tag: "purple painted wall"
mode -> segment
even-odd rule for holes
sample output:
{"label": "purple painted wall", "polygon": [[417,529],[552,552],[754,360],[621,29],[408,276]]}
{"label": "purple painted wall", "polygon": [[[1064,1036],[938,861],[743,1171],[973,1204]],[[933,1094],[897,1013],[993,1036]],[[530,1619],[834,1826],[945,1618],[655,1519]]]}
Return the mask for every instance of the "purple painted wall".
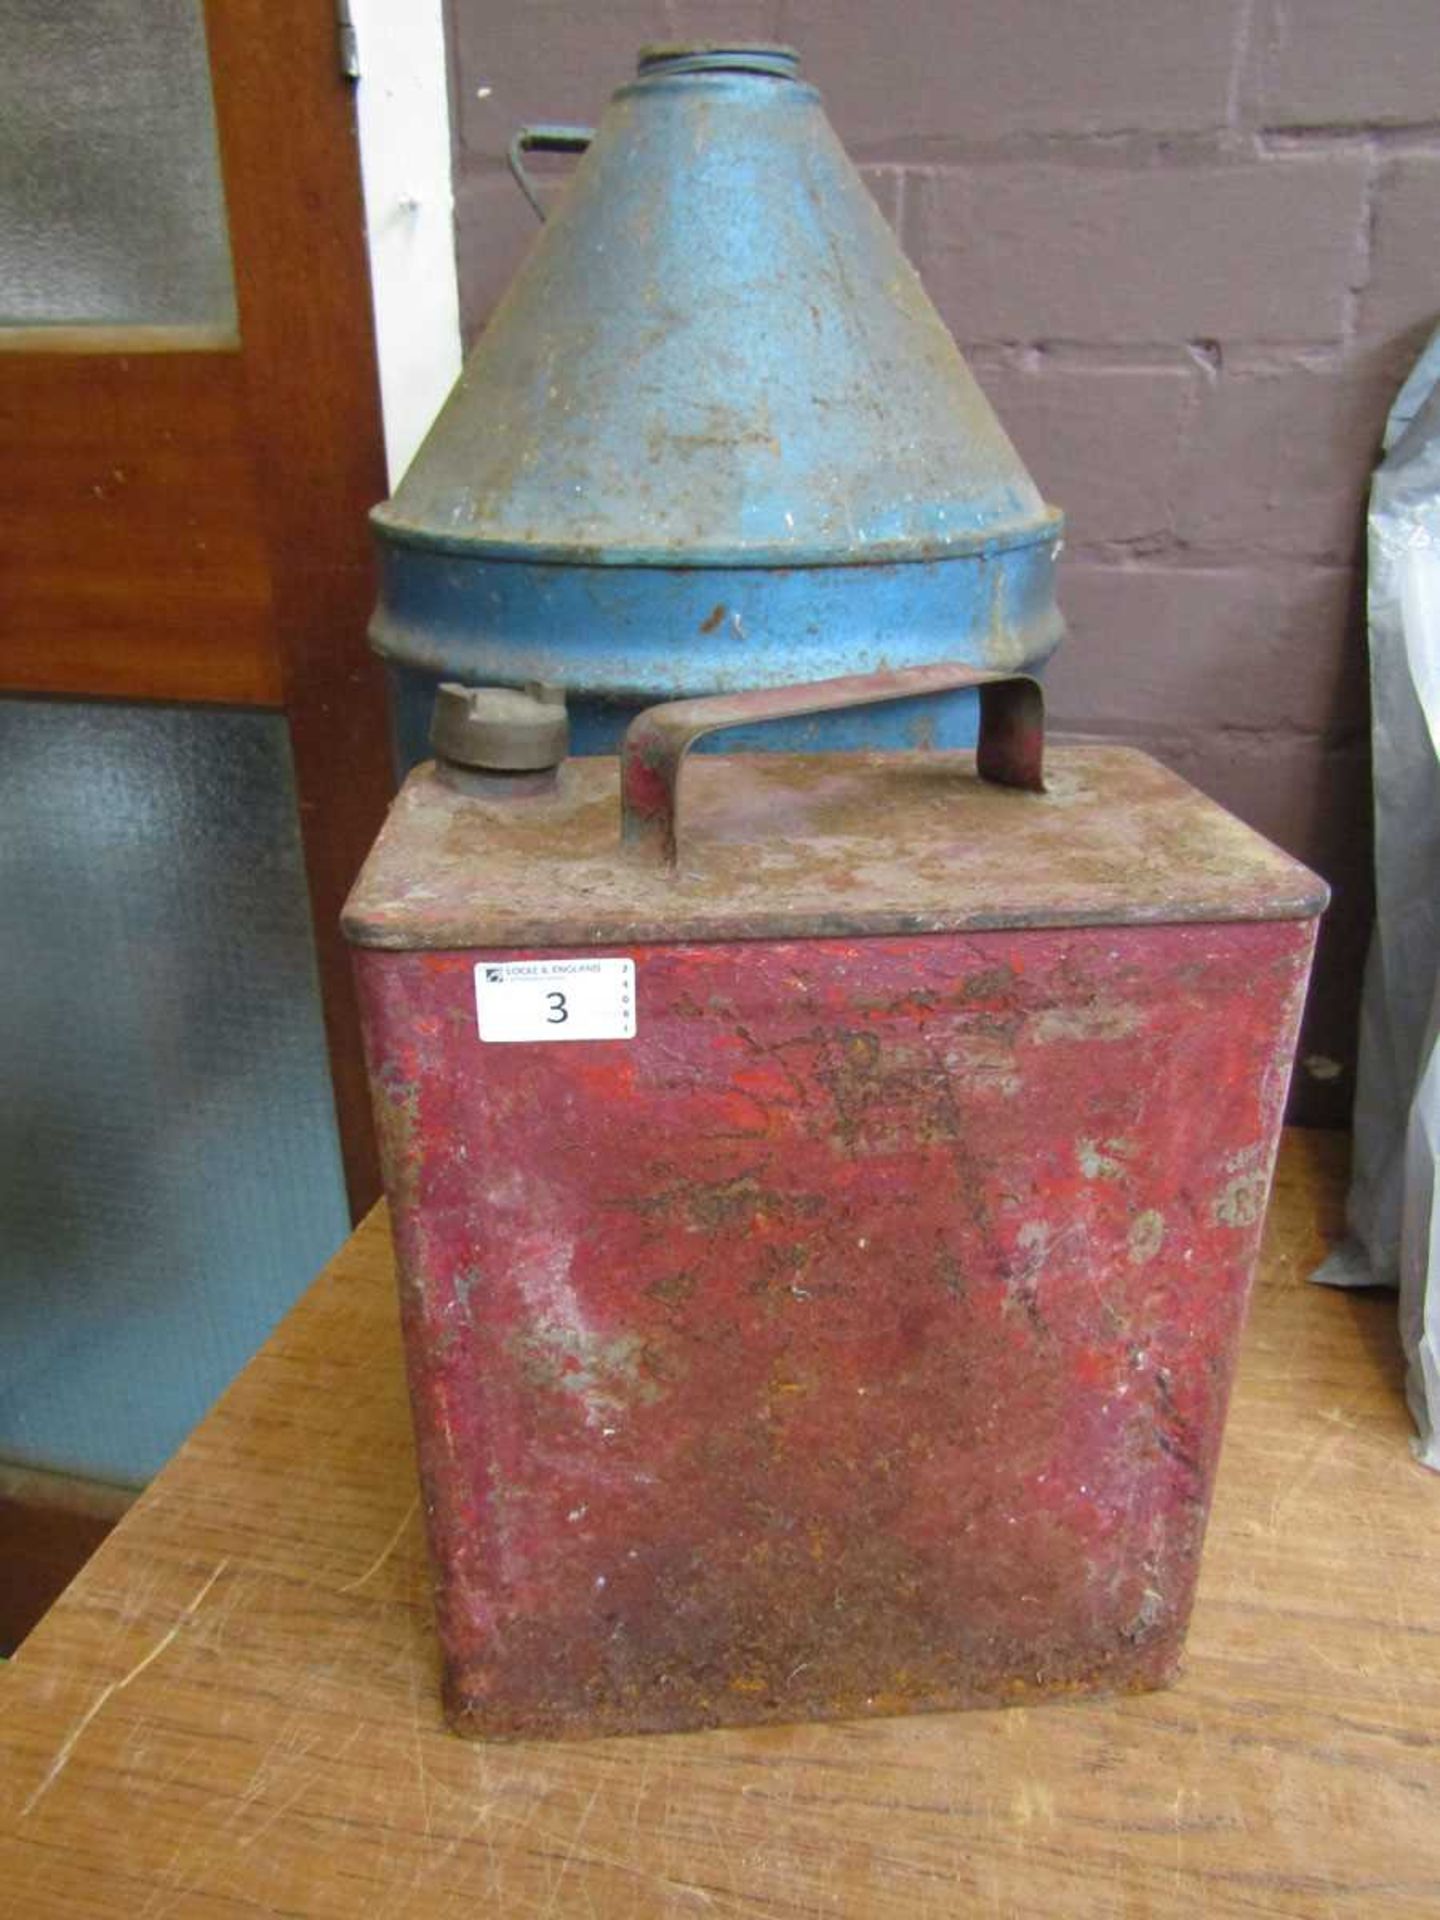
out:
{"label": "purple painted wall", "polygon": [[1321,872],[1335,887],[1303,1042],[1296,1111],[1314,1121],[1345,1121],[1353,1085],[1355,1009],[1370,916],[1368,754],[1362,560],[1366,484],[1389,402],[1440,309],[1440,10],[1426,0],[968,0],[734,0],[729,6],[681,0],[450,0],[459,265],[466,332],[477,333],[533,233],[533,219],[502,165],[509,132],[525,120],[592,122],[646,39],[739,37],[789,40],[1042,488],[1071,518],[1060,592],[1072,631],[1049,676],[1055,725],[1138,741]]}

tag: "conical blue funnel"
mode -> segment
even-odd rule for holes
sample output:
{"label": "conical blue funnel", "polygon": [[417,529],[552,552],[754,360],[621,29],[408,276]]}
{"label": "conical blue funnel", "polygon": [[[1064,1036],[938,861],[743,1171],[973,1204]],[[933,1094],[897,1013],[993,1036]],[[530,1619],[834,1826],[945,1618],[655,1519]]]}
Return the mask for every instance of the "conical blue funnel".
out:
{"label": "conical blue funnel", "polygon": [[[412,675],[517,684],[535,680],[567,688],[580,750],[608,748],[632,711],[655,700],[945,659],[1009,668],[1042,664],[1062,634],[1052,588],[1061,517],[1045,505],[786,49],[685,48],[643,53],[639,78],[616,94],[559,206],[516,277],[394,498],[375,512],[385,583],[371,635],[380,653]],[[804,736],[859,745],[922,736],[942,743],[965,726],[960,707],[802,723]],[[797,744],[774,729],[765,746]]]}

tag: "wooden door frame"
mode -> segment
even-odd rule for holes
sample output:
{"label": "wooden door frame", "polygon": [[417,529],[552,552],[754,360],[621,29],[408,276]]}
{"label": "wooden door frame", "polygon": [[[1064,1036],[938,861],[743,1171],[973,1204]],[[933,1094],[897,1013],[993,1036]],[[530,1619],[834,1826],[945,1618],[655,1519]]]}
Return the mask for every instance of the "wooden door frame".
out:
{"label": "wooden door frame", "polygon": [[350,1203],[356,1216],[374,1201],[380,1186],[353,979],[338,925],[343,900],[384,816],[393,785],[390,726],[382,671],[364,639],[376,592],[367,510],[388,493],[353,93],[340,67],[335,9],[324,0],[277,9],[263,0],[206,0],[205,12],[236,286],[242,370],[270,560],[276,641],[293,752],[331,1070]]}
{"label": "wooden door frame", "polygon": [[[337,920],[345,894],[380,824],[394,783],[385,678],[365,639],[375,586],[367,510],[387,492],[353,87],[341,71],[333,0],[306,0],[278,9],[262,0],[203,0],[236,291],[239,339],[204,329],[28,329],[0,341],[0,483],[19,507],[20,562],[6,587],[0,692],[227,704],[283,710],[289,725],[329,1057],[349,1201],[356,1216],[378,1196],[379,1180],[353,983]],[[127,438],[139,461],[113,451]]]}

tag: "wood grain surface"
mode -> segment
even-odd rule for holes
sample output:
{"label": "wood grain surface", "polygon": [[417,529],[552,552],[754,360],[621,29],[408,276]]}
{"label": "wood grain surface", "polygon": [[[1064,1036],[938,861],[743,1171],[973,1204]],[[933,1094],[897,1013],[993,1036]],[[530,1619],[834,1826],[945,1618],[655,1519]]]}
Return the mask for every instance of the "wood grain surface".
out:
{"label": "wood grain surface", "polygon": [[136,1497],[132,1490],[0,1462],[0,1654],[9,1655],[54,1603]]}
{"label": "wood grain surface", "polygon": [[278,705],[283,695],[282,667],[275,645],[271,574],[251,448],[240,356],[234,351],[78,353],[61,348],[0,356],[0,497],[5,500],[0,577],[0,689],[10,692]]}
{"label": "wood grain surface", "polygon": [[373,1204],[381,1185],[349,955],[337,928],[341,905],[385,815],[394,784],[384,671],[365,641],[375,597],[375,565],[367,511],[388,492],[352,82],[339,71],[334,7],[312,4],[277,9],[266,0],[206,0],[205,17],[235,276],[249,423],[274,593],[274,630],[290,732],[332,1080],[352,1219]]}
{"label": "wood grain surface", "polygon": [[1339,1296],[1304,1284],[1337,1224],[1344,1144],[1329,1136],[1288,1137],[1224,1460],[1187,1670],[1173,1691],[1127,1699],[848,1725],[513,1747],[466,1746],[442,1728],[384,1215],[370,1217],[171,1466],[157,1479],[0,1678],[0,1913],[19,1916],[515,1916],[860,1916],[1425,1915],[1440,1908],[1440,1482],[1411,1461],[1389,1298]]}
{"label": "wood grain surface", "polygon": [[384,672],[365,642],[376,585],[367,510],[387,493],[353,87],[339,68],[335,8],[322,0],[280,10],[264,0],[208,0],[206,27],[239,321],[238,334],[207,328],[21,328],[0,345],[0,692],[283,707],[289,728],[333,1089],[352,1218],[371,1205],[380,1187],[351,970],[337,922],[344,897],[381,823],[394,783]]}

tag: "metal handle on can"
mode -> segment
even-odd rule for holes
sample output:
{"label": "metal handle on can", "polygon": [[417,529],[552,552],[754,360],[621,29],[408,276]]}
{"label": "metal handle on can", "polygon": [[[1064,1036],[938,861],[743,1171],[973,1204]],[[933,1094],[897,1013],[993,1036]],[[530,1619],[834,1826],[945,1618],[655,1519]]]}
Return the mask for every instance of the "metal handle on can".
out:
{"label": "metal handle on can", "polygon": [[728,728],[971,688],[979,693],[980,721],[976,755],[976,772],[988,782],[1043,793],[1044,708],[1040,684],[1030,676],[1004,673],[955,662],[942,662],[794,685],[669,702],[643,711],[628,726],[621,751],[621,830],[623,843],[647,861],[674,868],[678,860],[678,796],[680,776],[688,749],[704,735]]}
{"label": "metal handle on can", "polygon": [[557,125],[533,125],[519,128],[510,142],[508,152],[509,169],[542,224],[548,216],[534,184],[523,163],[523,155],[530,151],[583,153],[594,139],[594,128]]}

